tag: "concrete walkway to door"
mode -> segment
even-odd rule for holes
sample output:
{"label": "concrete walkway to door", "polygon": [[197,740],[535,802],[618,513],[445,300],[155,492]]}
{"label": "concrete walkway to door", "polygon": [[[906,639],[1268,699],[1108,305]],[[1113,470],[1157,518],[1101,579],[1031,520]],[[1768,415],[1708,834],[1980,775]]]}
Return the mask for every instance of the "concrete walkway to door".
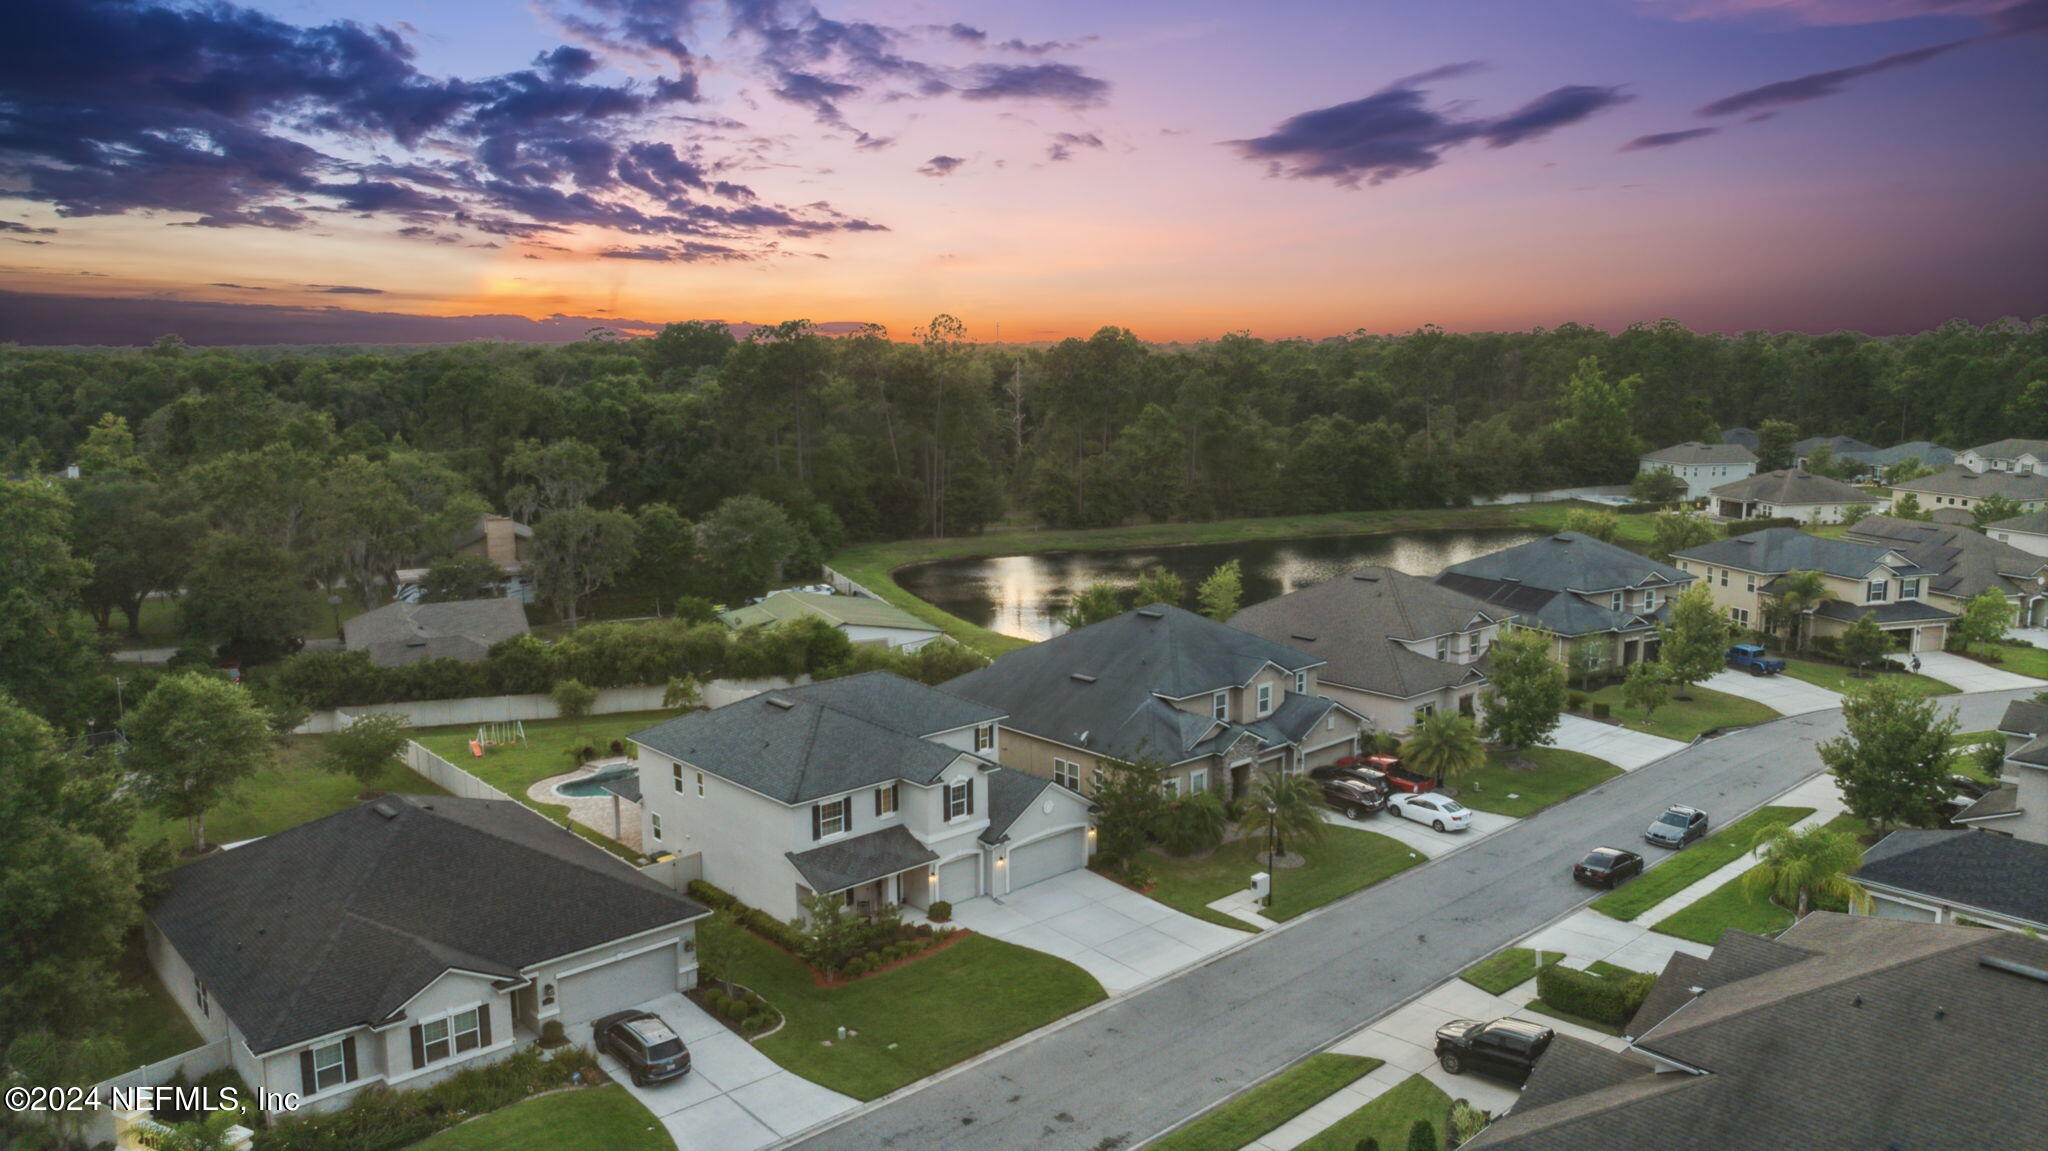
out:
{"label": "concrete walkway to door", "polygon": [[1196,919],[1086,869],[1075,870],[998,897],[983,896],[954,905],[953,923],[985,935],[1063,958],[1089,971],[1112,997],[1194,965],[1246,939],[1246,933]]}

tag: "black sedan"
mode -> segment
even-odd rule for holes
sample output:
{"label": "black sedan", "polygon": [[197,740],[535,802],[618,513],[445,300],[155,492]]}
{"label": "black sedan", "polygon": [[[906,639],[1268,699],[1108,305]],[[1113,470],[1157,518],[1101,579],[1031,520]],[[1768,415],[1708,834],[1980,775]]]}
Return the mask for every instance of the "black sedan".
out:
{"label": "black sedan", "polygon": [[1389,799],[1384,791],[1361,781],[1339,777],[1318,780],[1325,802],[1354,821],[1363,819],[1367,815],[1383,811]]}
{"label": "black sedan", "polygon": [[1612,889],[1629,879],[1641,874],[1644,867],[1644,858],[1635,852],[1611,847],[1601,847],[1590,852],[1573,867],[1573,877],[1576,882]]}
{"label": "black sedan", "polygon": [[691,1056],[684,1043],[658,1015],[643,1011],[626,1011],[600,1018],[593,1025],[598,1050],[610,1053],[625,1066],[635,1084],[642,1087],[679,1078],[687,1074],[691,1067]]}

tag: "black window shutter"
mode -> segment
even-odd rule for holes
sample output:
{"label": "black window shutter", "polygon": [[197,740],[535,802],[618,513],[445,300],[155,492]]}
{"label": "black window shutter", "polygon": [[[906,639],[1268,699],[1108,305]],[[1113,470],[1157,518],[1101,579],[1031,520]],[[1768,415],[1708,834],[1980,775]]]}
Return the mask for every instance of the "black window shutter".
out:
{"label": "black window shutter", "polygon": [[344,1082],[354,1082],[358,1077],[358,1066],[356,1040],[353,1036],[345,1037],[343,1042]]}
{"label": "black window shutter", "polygon": [[813,838],[815,842],[822,838],[822,816],[821,805],[814,804],[812,808],[813,822]]}
{"label": "black window shutter", "polygon": [[884,789],[877,787],[874,793],[874,813],[878,818],[884,814],[883,807],[883,799]]}
{"label": "black window shutter", "polygon": [[975,790],[973,779],[969,778],[963,785],[966,791],[966,813],[970,815],[974,814],[974,794]]}
{"label": "black window shutter", "polygon": [[889,790],[891,802],[890,805],[892,811],[900,811],[900,783],[893,783],[889,785]]}
{"label": "black window shutter", "polygon": [[300,1053],[300,1068],[302,1080],[302,1095],[311,1097],[316,1091],[312,1051],[308,1049]]}
{"label": "black window shutter", "polygon": [[952,812],[952,799],[953,785],[948,784],[942,792],[942,822],[950,822],[953,817]]}
{"label": "black window shutter", "polygon": [[488,1047],[492,1044],[491,1025],[491,1006],[487,1003],[478,1007],[480,1046]]}
{"label": "black window shutter", "polygon": [[842,832],[849,832],[853,829],[852,816],[853,805],[850,796],[837,801],[841,814]]}
{"label": "black window shutter", "polygon": [[415,1024],[410,1027],[410,1039],[413,1069],[418,1069],[424,1067],[426,1061],[422,1026]]}

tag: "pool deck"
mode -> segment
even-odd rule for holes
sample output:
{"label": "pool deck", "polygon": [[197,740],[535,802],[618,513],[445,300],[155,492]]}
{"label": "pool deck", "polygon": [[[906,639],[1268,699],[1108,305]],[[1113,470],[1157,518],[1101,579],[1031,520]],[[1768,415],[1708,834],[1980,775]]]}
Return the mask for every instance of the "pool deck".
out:
{"label": "pool deck", "polygon": [[641,805],[608,794],[596,796],[574,796],[558,794],[555,789],[561,784],[572,783],[622,767],[632,766],[632,761],[621,756],[587,762],[571,772],[542,779],[529,787],[526,797],[537,802],[566,805],[571,819],[637,852],[642,851]]}

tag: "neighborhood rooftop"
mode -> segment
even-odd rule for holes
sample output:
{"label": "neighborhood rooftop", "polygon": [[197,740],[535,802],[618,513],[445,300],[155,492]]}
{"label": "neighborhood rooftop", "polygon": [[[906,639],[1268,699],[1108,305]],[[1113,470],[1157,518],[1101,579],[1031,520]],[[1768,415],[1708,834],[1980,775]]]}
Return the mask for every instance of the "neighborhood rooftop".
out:
{"label": "neighborhood rooftop", "polygon": [[1977,472],[1956,464],[1927,476],[1895,483],[1894,490],[1933,495],[1977,499],[1998,495],[2018,501],[2036,501],[2048,499],[2048,475],[2036,472],[2019,473],[2004,471]]}
{"label": "neighborhood rooftop", "polygon": [[1929,585],[1933,591],[1965,600],[1990,588],[2004,595],[2031,595],[2040,592],[2037,577],[2048,564],[2048,557],[2036,556],[1975,531],[1955,526],[1869,515],[1855,524],[1848,532],[1849,538],[1894,548],[1917,566],[1935,572]]}
{"label": "neighborhood rooftop", "polygon": [[1852,485],[1800,469],[1782,469],[1752,476],[1714,487],[1711,492],[1715,498],[1784,506],[1871,503],[1872,496]]}
{"label": "neighborhood rooftop", "polygon": [[2048,845],[1984,831],[1964,831],[1907,829],[1895,831],[1867,851],[1857,880],[1871,886],[1920,895],[2033,924],[2048,925]]}
{"label": "neighborhood rooftop", "polygon": [[884,601],[856,595],[831,595],[805,591],[780,591],[768,595],[761,602],[721,613],[720,619],[731,627],[766,625],[811,616],[821,618],[833,624],[921,631],[937,631],[934,626]]}
{"label": "neighborhood rooftop", "polygon": [[1756,457],[1752,450],[1738,443],[1724,443],[1707,444],[1696,441],[1682,443],[1646,452],[1641,458],[1646,461],[1675,465],[1714,465],[1755,463]]}
{"label": "neighborhood rooftop", "polygon": [[483,659],[493,645],[529,632],[523,606],[516,598],[494,598],[422,604],[399,601],[352,617],[341,625],[346,649],[365,651],[377,666],[396,667],[436,658],[452,658],[470,661]]}
{"label": "neighborhood rooftop", "polygon": [[1851,579],[1862,579],[1885,562],[1887,556],[1898,556],[1890,570],[1899,575],[1929,575],[1936,574],[1908,562],[1892,546],[1822,538],[1788,527],[1777,527],[1676,551],[1673,558],[1758,573],[1777,574],[1798,571],[1816,571]]}
{"label": "neighborhood rooftop", "polygon": [[1479,665],[1443,662],[1407,648],[1401,641],[1414,642],[1471,630],[1512,617],[1512,611],[1494,608],[1453,589],[1385,567],[1370,566],[1247,608],[1231,618],[1230,625],[1325,659],[1320,680],[1403,699],[1483,679]]}
{"label": "neighborhood rooftop", "polygon": [[1590,593],[1688,583],[1691,577],[1674,567],[1581,533],[1565,531],[1448,566],[1444,573],[1485,580],[1520,584],[1538,588]]}

